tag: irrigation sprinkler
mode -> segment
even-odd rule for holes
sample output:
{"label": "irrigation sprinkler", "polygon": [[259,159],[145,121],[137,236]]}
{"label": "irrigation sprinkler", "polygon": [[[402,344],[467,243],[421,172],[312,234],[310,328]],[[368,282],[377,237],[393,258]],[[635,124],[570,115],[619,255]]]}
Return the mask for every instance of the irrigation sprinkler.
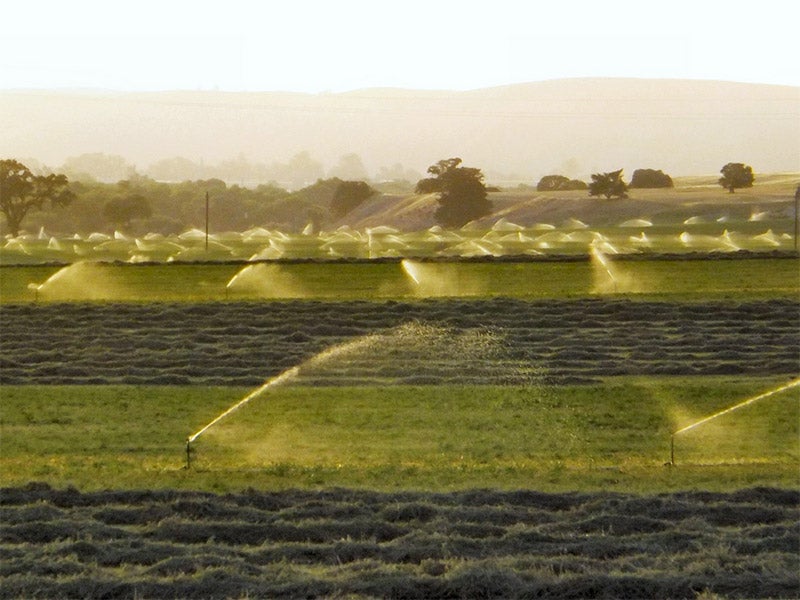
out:
{"label": "irrigation sprinkler", "polygon": [[590,255],[602,266],[612,283],[615,295],[618,291],[618,285],[617,278],[610,265],[606,256],[597,246],[594,240],[590,245]]}
{"label": "irrigation sprinkler", "polygon": [[[674,454],[674,445],[675,433],[672,433],[670,437],[670,460],[668,464],[672,466],[673,465],[675,465]],[[188,463],[188,456],[187,458],[187,465]],[[188,443],[187,441],[187,445],[188,447]]]}
{"label": "irrigation sprinkler", "polygon": [[794,249],[797,253],[798,249],[798,231],[800,228],[800,185],[798,185],[796,189],[794,197],[795,203],[794,235]]}
{"label": "irrigation sprinkler", "polygon": [[209,194],[207,190],[205,193],[205,252],[208,252],[209,238]]}
{"label": "irrigation sprinkler", "polygon": [[675,436],[685,432],[689,431],[705,424],[712,420],[763,399],[800,385],[800,378],[792,380],[788,383],[748,399],[712,414],[671,433],[670,440],[670,458],[669,465],[675,466]]}
{"label": "irrigation sprinkler", "polygon": [[279,385],[297,376],[300,372],[300,368],[295,366],[283,372],[277,376],[271,379],[226,410],[196,432],[188,437],[186,441],[186,461],[187,469],[190,469],[191,459],[191,444],[208,429],[253,399],[257,397],[269,388]]}

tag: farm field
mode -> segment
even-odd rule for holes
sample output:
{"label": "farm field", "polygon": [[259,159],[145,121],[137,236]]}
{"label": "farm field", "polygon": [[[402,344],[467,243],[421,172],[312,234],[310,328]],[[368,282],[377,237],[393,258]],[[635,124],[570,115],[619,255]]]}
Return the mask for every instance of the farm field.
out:
{"label": "farm field", "polygon": [[254,400],[196,440],[192,467],[184,466],[183,438],[250,390],[193,386],[4,386],[1,469],[6,487],[0,490],[1,598],[83,597],[202,598],[326,596],[373,597],[604,597],[693,598],[702,592],[730,598],[793,598],[800,590],[797,471],[800,450],[798,389],[748,406],[679,440],[674,466],[667,466],[670,431],[744,397],[784,383],[786,377],[616,377],[590,385],[548,386],[279,387]]}
{"label": "farm field", "polygon": [[[3,418],[4,461],[17,443],[21,448],[36,439],[36,430],[54,443],[61,438],[80,445],[82,438],[97,441],[107,439],[98,432],[73,439],[69,423],[95,422],[113,424],[116,410],[124,420],[110,429],[128,440],[129,432],[124,430],[148,422],[142,413],[125,411],[154,411],[154,418],[162,418],[166,406],[179,406],[184,430],[168,435],[170,447],[179,449],[182,441],[238,398],[278,377],[283,383],[263,392],[288,398],[287,408],[309,404],[288,420],[326,415],[332,429],[339,406],[361,405],[339,423],[347,439],[347,425],[360,423],[370,432],[373,406],[389,412],[376,422],[391,425],[393,410],[408,410],[407,421],[416,422],[414,411],[425,408],[434,415],[444,406],[454,415],[460,405],[472,420],[465,429],[490,432],[485,442],[490,449],[495,440],[505,435],[491,432],[491,424],[514,413],[513,406],[527,407],[534,411],[515,425],[527,432],[539,418],[536,399],[556,398],[547,414],[561,407],[569,413],[579,399],[586,404],[575,411],[590,414],[632,414],[632,407],[643,404],[660,417],[643,416],[642,423],[658,423],[648,441],[663,444],[670,425],[677,429],[679,415],[667,419],[660,403],[668,397],[696,417],[798,375],[800,304],[789,300],[693,303],[587,299],[537,302],[500,298],[491,300],[425,300],[412,302],[310,302],[310,301],[217,304],[21,304],[0,306],[4,332],[0,339],[0,384],[3,386],[4,411],[16,405],[21,412],[16,421]],[[541,467],[531,456],[502,449],[479,452],[482,469],[500,473],[494,484],[503,486],[504,475],[528,464]],[[787,453],[777,463],[771,458],[749,474],[772,481],[769,470],[788,457],[782,468],[784,485],[796,482],[797,453],[791,450],[792,431],[777,437]],[[301,454],[301,439],[289,445],[290,455],[284,450],[267,453],[255,466],[282,469],[298,484],[292,456]],[[439,464],[439,449],[384,461],[417,465],[406,478],[392,472],[390,479],[412,485],[426,464]],[[341,461],[323,458],[340,445],[331,439],[328,450],[310,445],[301,468],[332,468]],[[81,487],[93,481],[112,486],[121,482],[94,476],[86,461],[61,465],[77,478],[82,471]],[[368,435],[360,450],[357,469],[375,468],[366,457],[380,454]],[[597,434],[626,439],[615,424],[598,417]],[[407,437],[410,444],[423,444],[425,428],[413,434],[394,431],[392,447]],[[552,463],[602,459],[573,447],[579,457],[555,456]],[[21,452],[16,465],[37,464],[28,457],[43,455],[34,445]],[[164,442],[124,441],[126,449],[161,448]],[[636,460],[663,462],[661,453],[648,450]],[[262,427],[273,427],[269,414],[254,423],[254,436]],[[680,392],[685,376],[701,392]],[[728,389],[725,377],[739,385],[752,380],[752,388]],[[639,382],[623,394],[615,382]],[[36,474],[24,472],[14,477],[21,484]],[[325,441],[325,426],[313,436]],[[526,482],[506,475],[506,484]],[[237,444],[221,444],[220,455]],[[445,470],[455,468],[451,459],[443,461]],[[755,441],[772,440],[774,435],[756,436]],[[231,440],[251,439],[243,431]],[[47,414],[30,413],[39,404]],[[51,423],[51,429],[37,430],[37,425]],[[662,389],[677,381],[678,390]],[[796,389],[783,397],[796,400]],[[477,485],[488,472],[470,481]],[[467,440],[459,426],[453,432]],[[240,455],[235,464],[248,464]]]}
{"label": "farm field", "polygon": [[[757,173],[754,186],[727,192],[715,174],[674,178],[675,188],[629,189],[629,197],[602,200],[583,190],[542,192],[507,169],[486,166],[490,209],[458,230],[438,226],[439,194],[411,193],[413,169],[383,168],[372,195],[341,210],[340,179],[296,178],[292,164],[249,164],[245,154],[216,168],[204,157],[189,182],[163,168],[96,178],[64,165],[76,195],[71,205],[10,215],[0,226],[0,599],[493,598],[800,598],[800,255],[798,251],[798,173]],[[737,100],[736,86],[691,103],[686,81],[672,94],[654,94],[655,82],[624,81],[629,91],[593,101],[613,89],[596,79],[542,101],[528,102],[535,86],[467,93],[491,107],[474,139],[495,161],[520,139],[550,164],[564,140],[579,139],[591,151],[592,120],[617,133],[663,118],[712,144]],[[357,133],[360,109],[377,100],[382,108],[364,113],[372,121],[393,111],[393,133],[406,115],[420,122],[435,147],[451,145],[436,127],[461,123],[459,139],[477,113],[453,95],[355,91],[320,119],[313,106],[336,96],[324,93],[295,110],[289,94],[273,106],[265,96],[199,98],[142,94],[126,98],[151,116],[127,121],[170,133],[164,151],[194,131],[224,154],[227,136],[213,133],[218,125],[243,125],[237,143],[279,151],[281,132],[311,129],[312,149],[329,131]],[[764,101],[740,113],[738,139],[786,143],[765,125]],[[46,137],[53,154],[69,110],[37,111],[55,116],[45,135],[18,134],[24,144]],[[94,109],[93,129],[130,143],[120,110],[110,120]],[[556,168],[578,172],[590,164],[582,154]],[[169,126],[159,127],[150,108],[169,107]],[[649,155],[641,138],[619,156]],[[375,143],[367,162],[390,164]],[[549,121],[558,131],[558,145],[545,140]],[[394,135],[392,154],[413,148]],[[45,95],[25,93],[26,112]],[[621,122],[606,109],[625,103]],[[684,135],[677,147],[703,150]],[[650,110],[635,107],[640,86]],[[187,114],[206,114],[199,129]],[[517,132],[492,137],[500,124]],[[370,127],[372,143],[387,128]],[[767,112],[786,121],[784,108]],[[787,104],[771,94],[770,107]]]}
{"label": "farm field", "polygon": [[725,301],[678,303],[596,298],[530,301],[498,298],[368,302],[328,302],[314,301],[144,304],[116,303],[16,304],[0,306],[3,334],[0,338],[0,384],[141,384],[257,386],[291,368],[301,367],[300,379],[312,385],[461,384],[527,384],[532,379],[558,383],[618,375],[794,375],[800,366],[800,304],[788,298],[747,302]]}
{"label": "farm field", "polygon": [[[251,221],[247,230],[218,231],[212,214],[208,241],[194,219],[186,222],[184,232],[145,232],[141,227],[122,231],[64,231],[68,224],[52,217],[28,222],[30,229],[0,243],[0,264],[74,263],[80,261],[139,263],[145,262],[242,261],[304,259],[356,259],[497,257],[522,255],[534,257],[586,254],[592,245],[609,254],[648,255],[661,253],[797,251],[793,219],[797,174],[759,174],[757,185],[733,195],[720,188],[715,177],[683,178],[671,189],[632,189],[632,198],[609,201],[588,197],[586,190],[567,192],[539,192],[530,188],[511,188],[491,193],[492,213],[455,230],[446,230],[435,224],[436,194],[378,194],[342,218],[313,225],[293,217],[289,223],[260,226]],[[322,214],[330,211],[326,201],[314,206]],[[294,209],[299,213],[306,212],[301,203]]]}
{"label": "farm field", "polygon": [[697,492],[651,495],[600,492],[553,494],[531,491],[474,490],[448,493],[343,490],[258,492],[252,489],[225,495],[169,490],[85,492],[33,484],[20,488],[4,488],[0,494],[2,569],[0,598],[188,598],[305,597],[394,598],[613,598],[795,598],[800,588],[797,521],[800,498],[797,491],[757,488],[727,493]]}
{"label": "farm field", "polygon": [[45,234],[8,239],[0,248],[0,264],[71,263],[81,261],[123,262],[132,264],[204,261],[242,261],[308,259],[329,259],[444,258],[527,255],[536,256],[584,254],[592,243],[612,254],[632,254],[748,251],[753,252],[788,251],[795,250],[791,220],[784,217],[772,218],[767,221],[728,223],[701,222],[691,226],[676,224],[655,225],[644,219],[630,219],[619,226],[588,229],[587,225],[575,219],[560,227],[549,224],[538,224],[528,228],[499,219],[489,231],[479,230],[401,232],[381,225],[361,231],[346,230],[316,235],[294,234],[258,229],[210,236],[208,249],[205,244],[205,234],[198,230],[190,230],[178,236],[131,238],[117,232],[114,237],[96,232],[87,237],[58,238]]}
{"label": "farm field", "polygon": [[[223,290],[244,265],[92,265],[59,284],[59,294],[31,298],[30,282],[42,283],[60,267],[3,267],[0,271],[0,450],[0,597],[399,597],[662,597],[793,598],[800,595],[800,385],[674,436],[674,464],[670,465],[670,434],[711,414],[796,381],[800,373],[800,276],[794,256],[733,258],[612,261],[618,288],[612,290],[606,269],[584,258],[562,262],[418,262],[413,266],[461,269],[452,289],[419,289],[400,262],[280,263],[289,291],[302,280],[304,292],[272,296],[261,287]],[[619,289],[633,281],[659,282],[658,291]],[[100,296],[81,293],[98,269]],[[253,393],[251,400],[206,430],[211,421]],[[107,284],[125,279],[124,294]]]}
{"label": "farm field", "polygon": [[709,425],[675,437],[675,467],[664,466],[670,459],[670,433],[753,395],[787,383],[787,377],[672,377],[619,377],[590,384],[507,386],[486,385],[321,387],[287,383],[264,392],[196,438],[191,447],[191,469],[186,470],[185,440],[250,392],[249,388],[184,386],[5,386],[2,413],[3,450],[0,463],[7,486],[39,481],[86,490],[183,488],[228,492],[251,486],[263,489],[350,487],[392,491],[410,489],[438,491],[475,488],[530,489],[553,492],[611,490],[647,493],[692,489],[729,491],[755,485],[796,487],[800,452],[800,391],[797,387],[741,409]]}
{"label": "farm field", "polygon": [[517,257],[508,259],[344,261],[323,262],[293,261],[251,263],[130,265],[80,262],[70,266],[0,266],[0,303],[91,301],[146,302],[189,302],[285,299],[368,300],[408,299],[433,297],[518,298],[558,298],[610,294],[682,300],[734,297],[750,298],[800,295],[800,262],[794,253],[747,254],[663,255],[646,259],[636,256],[591,258],[584,255],[551,260]]}

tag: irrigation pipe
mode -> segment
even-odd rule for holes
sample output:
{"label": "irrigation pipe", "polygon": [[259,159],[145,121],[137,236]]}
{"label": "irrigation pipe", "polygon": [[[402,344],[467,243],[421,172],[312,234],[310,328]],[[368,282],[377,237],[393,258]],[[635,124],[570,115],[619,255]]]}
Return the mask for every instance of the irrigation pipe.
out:
{"label": "irrigation pipe", "polygon": [[672,433],[670,439],[670,465],[675,465],[674,452],[674,444],[675,436],[693,429],[705,424],[712,420],[763,399],[800,385],[800,377],[784,385],[753,397],[703,418],[680,429]]}

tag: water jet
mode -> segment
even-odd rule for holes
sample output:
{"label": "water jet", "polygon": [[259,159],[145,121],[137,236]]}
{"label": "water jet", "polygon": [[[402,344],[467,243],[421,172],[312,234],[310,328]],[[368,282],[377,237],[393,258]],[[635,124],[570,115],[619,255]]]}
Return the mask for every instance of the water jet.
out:
{"label": "water jet", "polygon": [[616,294],[618,291],[618,279],[607,257],[600,249],[596,239],[589,246],[590,257],[595,268],[595,272],[605,273],[607,277],[607,283],[603,286],[595,286],[597,291],[601,291],[608,287],[608,282]]}
{"label": "water jet", "polygon": [[80,261],[61,268],[41,283],[29,283],[27,288],[35,292],[35,302],[40,299],[55,301],[90,300],[110,300],[124,297],[124,290],[122,285],[112,276],[113,270],[100,263]]}
{"label": "water jet", "polygon": [[[410,377],[417,381],[421,378],[427,381],[451,380],[463,375],[464,364],[481,376],[492,376],[493,380],[530,386],[541,380],[543,372],[538,366],[521,365],[513,358],[504,354],[502,338],[490,330],[480,329],[457,330],[414,321],[383,331],[360,336],[329,347],[274,377],[236,402],[186,439],[186,469],[193,461],[194,443],[210,429],[250,402],[283,385],[335,385],[344,378],[348,381],[379,378],[381,385],[388,386],[407,383]],[[504,361],[503,372],[488,373],[498,367],[485,367],[485,363],[494,364],[498,358]],[[413,373],[408,369],[411,364],[419,366]]]}
{"label": "water jet", "polygon": [[696,421],[686,426],[671,433],[670,440],[670,460],[668,464],[673,466],[676,464],[674,455],[675,451],[675,437],[678,435],[699,427],[717,418],[761,400],[795,387],[800,386],[800,378],[792,380],[788,383],[740,402]]}
{"label": "water jet", "polygon": [[190,468],[190,459],[192,450],[191,444],[206,431],[214,425],[269,389],[282,384],[298,375],[299,371],[299,367],[293,367],[271,379],[226,410],[196,432],[188,437],[186,441],[186,447],[187,469]]}
{"label": "water jet", "polygon": [[431,262],[403,259],[400,264],[404,273],[412,285],[413,295],[421,297],[444,297],[473,295],[481,293],[485,286],[485,281],[479,276],[468,276],[469,266],[465,264],[441,262]]}
{"label": "water jet", "polygon": [[291,274],[287,273],[277,264],[256,263],[244,267],[231,278],[226,285],[225,293],[226,297],[237,294],[252,295],[263,298],[296,298],[305,296],[302,286]]}

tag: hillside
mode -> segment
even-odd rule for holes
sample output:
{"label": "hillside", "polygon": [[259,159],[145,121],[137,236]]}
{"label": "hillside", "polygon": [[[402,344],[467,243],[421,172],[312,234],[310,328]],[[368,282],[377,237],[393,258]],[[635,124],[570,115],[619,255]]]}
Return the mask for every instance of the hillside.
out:
{"label": "hillside", "polygon": [[[769,210],[773,218],[783,218],[790,222],[794,213],[793,193],[800,182],[800,174],[757,175],[757,183],[753,188],[740,190],[731,195],[718,186],[714,177],[696,177],[678,178],[674,189],[631,189],[627,200],[608,200],[589,197],[586,191],[540,193],[532,189],[511,189],[490,194],[494,209],[492,214],[467,226],[476,229],[489,229],[501,219],[528,228],[541,224],[551,224],[558,227],[574,228],[569,224],[579,221],[593,227],[615,226],[628,220],[643,219],[664,223],[677,224],[693,217],[713,221],[723,216],[735,221],[749,221],[754,214]],[[435,225],[436,194],[399,196],[383,195],[373,198],[335,224],[357,230],[385,226],[404,231],[420,231]]]}
{"label": "hillside", "polygon": [[481,168],[492,184],[534,183],[543,175],[555,172],[586,179],[589,173],[624,167],[629,174],[636,168],[660,168],[674,176],[716,173],[723,164],[733,161],[747,162],[760,172],[797,171],[800,154],[800,87],[704,81],[603,79],[565,79],[462,92],[371,89],[335,94],[180,92],[127,93],[92,91],[0,91],[0,157],[34,158],[56,167],[68,157],[93,152],[121,155],[143,170],[160,159],[182,156],[207,165],[241,156],[257,163],[273,164],[305,151],[328,168],[346,153],[359,154],[370,175],[399,163],[421,173],[442,157],[461,156],[467,165]]}

